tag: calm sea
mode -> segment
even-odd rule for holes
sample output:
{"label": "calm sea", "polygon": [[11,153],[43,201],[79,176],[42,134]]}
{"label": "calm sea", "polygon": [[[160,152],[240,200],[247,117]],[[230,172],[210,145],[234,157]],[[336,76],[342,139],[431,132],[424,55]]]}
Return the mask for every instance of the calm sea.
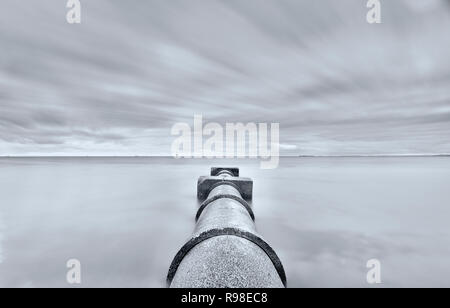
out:
{"label": "calm sea", "polygon": [[164,287],[167,270],[174,255],[192,233],[196,208],[196,181],[199,176],[208,174],[210,166],[236,166],[241,168],[241,175],[254,179],[254,208],[259,232],[272,246],[283,261],[290,287],[366,287],[367,260],[375,258],[381,261],[383,287],[426,286],[450,286],[450,158],[441,158],[282,158],[278,170],[260,170],[258,160],[177,160],[170,158],[42,158],[0,159],[0,287],[66,287],[66,261],[73,258],[80,260],[82,265],[82,287]]}

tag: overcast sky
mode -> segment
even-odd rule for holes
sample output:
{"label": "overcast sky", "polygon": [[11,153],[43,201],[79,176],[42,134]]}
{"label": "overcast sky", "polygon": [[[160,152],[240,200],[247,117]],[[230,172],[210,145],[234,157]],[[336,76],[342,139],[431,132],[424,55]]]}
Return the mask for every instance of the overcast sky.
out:
{"label": "overcast sky", "polygon": [[0,5],[0,155],[170,155],[171,127],[178,122],[192,123],[194,114],[202,114],[206,122],[279,122],[282,154],[328,155],[351,154],[399,154],[450,153],[450,0],[382,0],[382,25],[369,25],[366,21],[366,0],[158,0],[152,1],[82,0],[82,25],[69,25],[65,18],[66,10],[64,0],[19,1],[1,0]]}

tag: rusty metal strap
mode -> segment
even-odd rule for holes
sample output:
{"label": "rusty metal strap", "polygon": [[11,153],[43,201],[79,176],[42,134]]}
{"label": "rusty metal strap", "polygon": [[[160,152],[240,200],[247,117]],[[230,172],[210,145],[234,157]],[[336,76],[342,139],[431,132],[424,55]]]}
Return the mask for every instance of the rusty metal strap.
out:
{"label": "rusty metal strap", "polygon": [[248,212],[252,220],[255,221],[255,217],[253,211],[248,203],[242,198],[235,195],[229,194],[218,194],[204,201],[201,205],[197,212],[196,217],[196,223],[200,217],[202,213],[208,205],[217,200],[227,198],[225,199],[230,199],[234,200],[238,202],[244,206]]}
{"label": "rusty metal strap", "polygon": [[188,241],[180,250],[175,257],[170,266],[167,278],[167,285],[170,286],[178,268],[184,258],[195,246],[204,241],[214,237],[227,235],[230,236],[237,236],[249,240],[261,248],[265,252],[272,262],[284,286],[287,287],[287,280],[283,265],[274,250],[263,239],[252,233],[235,228],[226,228],[222,229],[212,229],[204,232]]}

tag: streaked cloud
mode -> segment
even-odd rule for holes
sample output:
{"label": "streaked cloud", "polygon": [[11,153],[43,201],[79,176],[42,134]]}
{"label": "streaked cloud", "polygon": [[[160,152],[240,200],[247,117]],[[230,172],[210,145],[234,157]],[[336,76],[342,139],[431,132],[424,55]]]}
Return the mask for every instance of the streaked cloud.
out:
{"label": "streaked cloud", "polygon": [[45,0],[32,4],[10,0],[3,0],[0,18],[0,155],[169,155],[172,139],[170,127],[180,121],[192,123],[194,114],[202,114],[206,122],[280,122],[282,154],[387,154],[450,153],[450,4],[446,0],[385,1],[382,8],[383,25],[370,25],[365,22],[366,1],[348,0],[337,1],[257,0],[139,1],[102,0],[82,2],[82,25],[68,25],[65,20],[65,6],[56,0]]}

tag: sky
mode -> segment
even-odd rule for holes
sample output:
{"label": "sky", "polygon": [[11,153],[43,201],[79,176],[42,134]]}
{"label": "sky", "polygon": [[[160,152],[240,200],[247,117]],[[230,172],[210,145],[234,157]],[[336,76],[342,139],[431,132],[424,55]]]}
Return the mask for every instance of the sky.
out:
{"label": "sky", "polygon": [[172,126],[181,122],[193,124],[194,114],[202,115],[205,123],[279,123],[281,155],[340,155],[437,154],[450,153],[450,0],[382,0],[382,24],[368,24],[366,20],[366,0],[266,0],[145,0],[82,0],[82,23],[70,25],[66,21],[66,2],[61,0],[22,1],[2,0],[0,4],[0,156],[19,155],[169,155],[175,137],[170,134]]}

